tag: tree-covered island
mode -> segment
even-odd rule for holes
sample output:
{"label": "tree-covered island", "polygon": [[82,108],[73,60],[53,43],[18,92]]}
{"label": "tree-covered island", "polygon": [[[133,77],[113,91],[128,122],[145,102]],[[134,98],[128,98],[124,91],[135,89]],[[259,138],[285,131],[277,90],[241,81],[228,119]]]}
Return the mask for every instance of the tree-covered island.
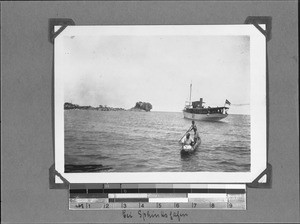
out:
{"label": "tree-covered island", "polygon": [[130,111],[145,111],[149,112],[152,108],[152,105],[150,103],[144,102],[139,101],[139,102],[136,103],[135,107],[131,108]]}

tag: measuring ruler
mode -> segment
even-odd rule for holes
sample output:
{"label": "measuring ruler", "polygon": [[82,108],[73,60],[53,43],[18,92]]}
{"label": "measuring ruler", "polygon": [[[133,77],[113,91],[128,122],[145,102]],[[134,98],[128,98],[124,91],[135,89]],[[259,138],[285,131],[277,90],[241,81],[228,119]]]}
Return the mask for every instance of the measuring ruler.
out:
{"label": "measuring ruler", "polygon": [[242,210],[246,210],[246,184],[232,184],[228,185],[214,184],[157,184],[150,188],[148,184],[141,184],[137,185],[127,184],[104,184],[102,185],[96,184],[85,189],[82,185],[71,185],[69,191],[69,210],[92,210],[133,209],[221,209]]}

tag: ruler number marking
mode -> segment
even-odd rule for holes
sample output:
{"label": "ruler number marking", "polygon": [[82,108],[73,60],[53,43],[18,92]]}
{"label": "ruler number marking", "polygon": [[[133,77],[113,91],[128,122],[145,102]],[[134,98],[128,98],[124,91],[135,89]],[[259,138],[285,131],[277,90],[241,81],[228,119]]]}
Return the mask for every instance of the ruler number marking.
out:
{"label": "ruler number marking", "polygon": [[76,204],[75,207],[78,208],[86,209],[91,208],[91,204],[89,203],[78,203],[80,204]]}
{"label": "ruler number marking", "polygon": [[84,208],[83,205],[84,204],[76,204],[75,207],[78,208]]}

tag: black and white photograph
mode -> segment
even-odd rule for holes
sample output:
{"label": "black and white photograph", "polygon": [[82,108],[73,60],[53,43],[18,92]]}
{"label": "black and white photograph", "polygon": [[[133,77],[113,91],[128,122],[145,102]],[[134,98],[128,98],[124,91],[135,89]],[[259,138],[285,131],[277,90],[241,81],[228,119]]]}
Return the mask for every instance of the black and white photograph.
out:
{"label": "black and white photograph", "polygon": [[[263,36],[251,27],[242,24],[241,26],[80,26],[68,27],[55,41],[55,87],[56,123],[60,151],[59,156],[65,174],[103,174],[107,176],[133,174],[142,176],[144,172],[166,176],[174,174],[183,175],[204,174],[206,176],[222,174],[242,177],[244,173],[250,174],[255,168],[256,154],[265,154],[265,126],[264,122],[265,98],[264,77],[261,71],[265,68],[263,57],[264,50],[260,47],[265,43],[257,37]],[[265,155],[259,158],[259,164],[265,164]]]}
{"label": "black and white photograph", "polygon": [[259,1],[110,1],[0,1],[1,22],[1,172],[1,223],[229,223],[262,223],[266,222],[285,223],[299,223],[299,57],[298,0]]}

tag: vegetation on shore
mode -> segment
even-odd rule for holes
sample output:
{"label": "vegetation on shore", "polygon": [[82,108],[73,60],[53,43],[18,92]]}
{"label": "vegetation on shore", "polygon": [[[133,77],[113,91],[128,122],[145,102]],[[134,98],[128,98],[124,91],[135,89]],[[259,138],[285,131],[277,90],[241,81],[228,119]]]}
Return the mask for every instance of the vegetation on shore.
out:
{"label": "vegetation on shore", "polygon": [[75,104],[71,104],[73,103],[66,102],[64,105],[64,109],[67,110],[76,110],[74,109],[81,110],[89,110],[106,111],[123,111],[126,109],[122,108],[117,108],[109,107],[105,105],[106,106],[99,105],[98,107],[86,106],[82,106]]}
{"label": "vegetation on shore", "polygon": [[136,103],[135,107],[134,107],[129,110],[134,111],[145,111],[149,112],[152,108],[152,105],[150,103],[144,102],[139,101],[139,102]]}
{"label": "vegetation on shore", "polygon": [[[64,105],[64,109],[67,110],[88,110],[107,111],[127,111],[123,108],[116,108],[107,106],[99,105],[98,107],[88,106],[82,106],[75,104],[71,104],[73,103],[66,102]],[[140,101],[136,103],[135,107],[134,107],[128,110],[130,111],[149,111],[152,109],[152,105],[149,103]]]}

